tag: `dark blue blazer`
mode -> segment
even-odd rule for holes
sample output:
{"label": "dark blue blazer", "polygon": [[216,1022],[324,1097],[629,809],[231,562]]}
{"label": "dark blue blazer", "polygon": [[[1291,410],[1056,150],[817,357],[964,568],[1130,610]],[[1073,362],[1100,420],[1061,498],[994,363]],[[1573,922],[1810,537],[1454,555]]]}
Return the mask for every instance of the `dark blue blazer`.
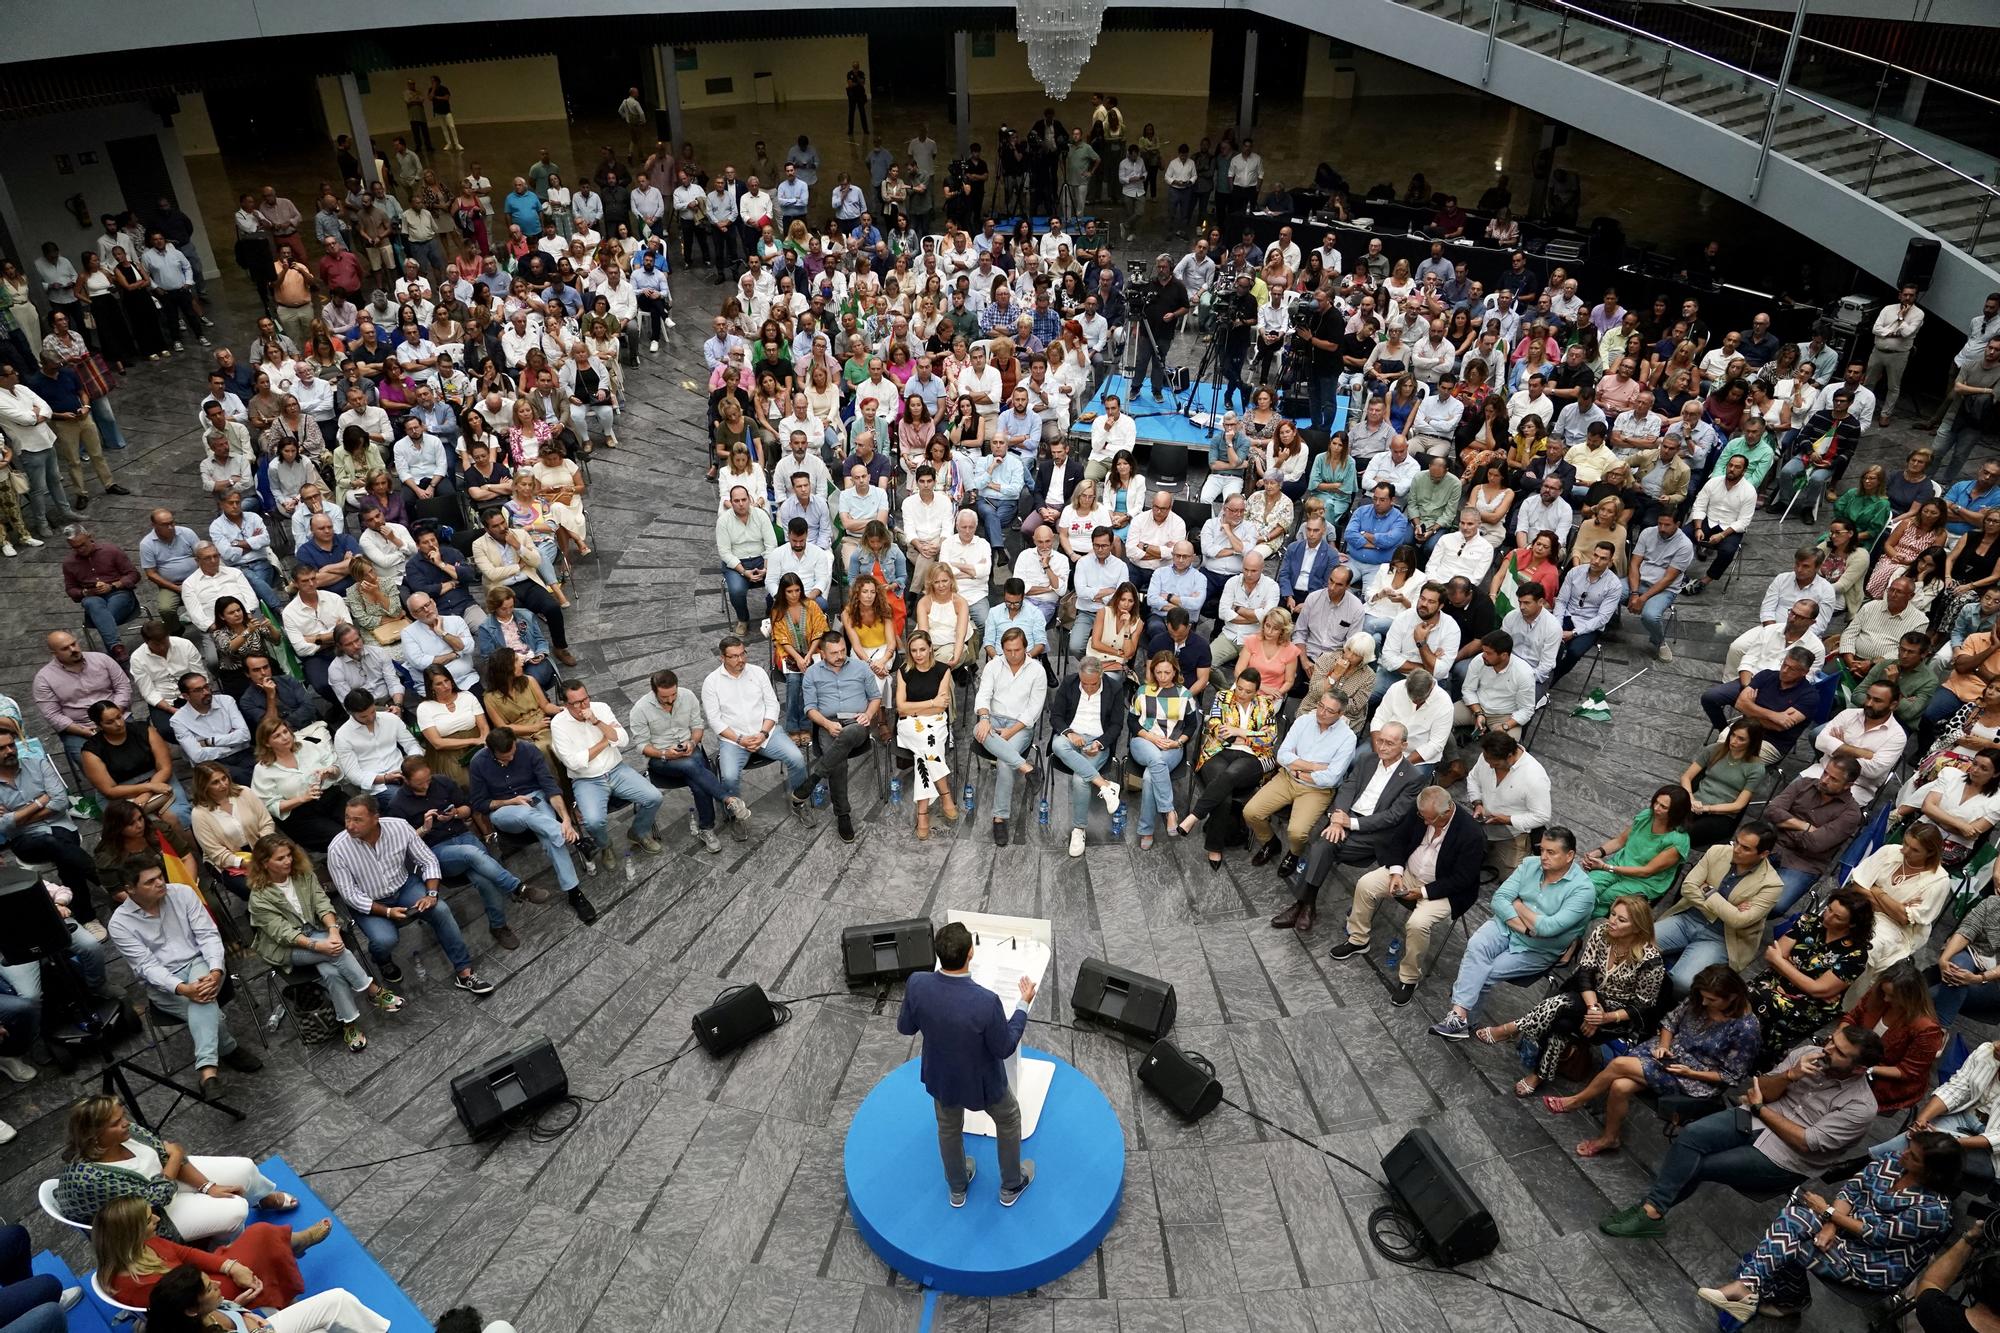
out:
{"label": "dark blue blazer", "polygon": [[962,1108],[984,1109],[1000,1099],[1008,1089],[1003,1061],[1017,1049],[1027,1021],[1027,1010],[1018,1008],[1009,1019],[999,997],[966,976],[930,972],[910,976],[897,1021],[898,1031],[905,1035],[923,1034],[920,1074],[924,1086],[938,1102]]}

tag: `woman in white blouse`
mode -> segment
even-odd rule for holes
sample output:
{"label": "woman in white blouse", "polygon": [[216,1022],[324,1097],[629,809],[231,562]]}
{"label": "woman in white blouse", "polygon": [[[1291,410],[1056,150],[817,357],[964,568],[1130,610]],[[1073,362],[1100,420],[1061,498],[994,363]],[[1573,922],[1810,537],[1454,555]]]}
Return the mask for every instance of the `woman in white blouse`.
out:
{"label": "woman in white blouse", "polygon": [[1875,905],[1874,929],[1865,972],[1850,985],[1848,996],[1857,998],[1867,992],[1876,977],[1893,964],[1911,956],[1924,944],[1950,893],[1950,879],[1942,864],[1943,837],[1936,826],[1921,822],[1907,829],[1900,845],[1887,843],[1863,860],[1853,871],[1846,887],[1866,892]]}
{"label": "woman in white blouse", "polygon": [[324,847],[344,829],[344,795],[337,785],[341,772],[320,724],[311,729],[322,734],[297,736],[278,713],[272,710],[258,727],[254,745],[257,761],[250,788],[280,828],[308,847]]}
{"label": "woman in white blouse", "polygon": [[1980,751],[1963,768],[1955,764],[1938,764],[1929,775],[1912,779],[1899,791],[1895,818],[1902,821],[1916,820],[1935,827],[1944,838],[1943,863],[1953,867],[1964,863],[1974,845],[2000,820],[2000,765],[1990,752]]}
{"label": "woman in white blouse", "polygon": [[468,781],[467,767],[474,752],[483,744],[489,728],[483,706],[469,691],[460,691],[448,668],[434,663],[422,673],[428,697],[416,707],[416,719],[425,744],[428,766],[465,787]]}
{"label": "woman in white blouse", "polygon": [[1364,629],[1379,642],[1396,616],[1414,607],[1425,584],[1425,575],[1417,566],[1417,547],[1406,544],[1396,550],[1389,561],[1377,567],[1367,582]]}
{"label": "woman in white blouse", "polygon": [[221,765],[209,762],[196,765],[193,775],[193,832],[205,862],[218,872],[225,886],[241,898],[248,897],[247,866],[249,851],[258,839],[275,831],[275,826],[267,807],[250,790],[238,785]]}
{"label": "woman in white blouse", "polygon": [[1111,512],[1099,497],[1096,485],[1085,479],[1073,491],[1070,503],[1063,509],[1056,524],[1064,551],[1074,560],[1090,555],[1092,548],[1092,533],[1099,527],[1111,527]]}
{"label": "woman in white blouse", "polygon": [[751,461],[747,445],[740,442],[732,446],[727,465],[717,473],[719,511],[729,508],[729,496],[735,486],[743,486],[747,491],[753,508],[768,509],[768,500],[765,477],[762,467]]}

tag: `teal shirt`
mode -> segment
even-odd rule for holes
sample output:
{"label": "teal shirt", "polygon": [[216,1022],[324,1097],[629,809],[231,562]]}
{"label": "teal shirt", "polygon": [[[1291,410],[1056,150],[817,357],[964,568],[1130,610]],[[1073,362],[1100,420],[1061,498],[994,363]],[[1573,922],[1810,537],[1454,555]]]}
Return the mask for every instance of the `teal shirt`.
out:
{"label": "teal shirt", "polygon": [[1461,487],[1460,479],[1448,471],[1441,480],[1433,480],[1427,469],[1413,480],[1407,497],[1407,511],[1413,522],[1424,524],[1434,529],[1455,527],[1460,509]]}
{"label": "teal shirt", "polygon": [[1578,858],[1564,876],[1552,883],[1545,882],[1539,857],[1530,856],[1498,887],[1490,903],[1495,920],[1504,928],[1506,920],[1515,915],[1514,904],[1518,900],[1536,914],[1536,923],[1529,934],[1508,930],[1509,952],[1537,954],[1553,961],[1576,939],[1590,922],[1595,901],[1595,887]]}
{"label": "teal shirt", "polygon": [[1775,455],[1767,434],[1754,449],[1747,445],[1743,437],[1739,436],[1728,443],[1714,465],[1713,475],[1719,477],[1724,475],[1728,460],[1735,456],[1743,456],[1746,460],[1746,480],[1754,487],[1760,487],[1774,465]]}

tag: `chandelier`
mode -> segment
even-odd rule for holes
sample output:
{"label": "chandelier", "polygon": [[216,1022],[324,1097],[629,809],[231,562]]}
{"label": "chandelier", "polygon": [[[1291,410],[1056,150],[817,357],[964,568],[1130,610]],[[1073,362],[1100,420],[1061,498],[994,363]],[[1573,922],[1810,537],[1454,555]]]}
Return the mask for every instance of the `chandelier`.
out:
{"label": "chandelier", "polygon": [[1060,101],[1068,96],[1090,54],[1100,31],[1106,0],[1017,0],[1017,36],[1027,47],[1030,72],[1051,98]]}

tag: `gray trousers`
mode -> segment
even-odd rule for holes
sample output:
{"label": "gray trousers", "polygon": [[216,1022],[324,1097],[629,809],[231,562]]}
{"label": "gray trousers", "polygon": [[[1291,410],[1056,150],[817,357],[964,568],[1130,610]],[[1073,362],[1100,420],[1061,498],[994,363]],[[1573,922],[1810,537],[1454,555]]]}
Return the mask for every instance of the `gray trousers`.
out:
{"label": "gray trousers", "polygon": [[[993,1120],[996,1128],[1002,1188],[1019,1188],[1023,1182],[1021,1146],[1022,1117],[1017,1099],[1010,1088],[998,1099],[983,1109]],[[949,1105],[940,1099],[935,1102],[940,1154],[949,1187],[955,1194],[967,1190],[966,1163],[963,1141],[964,1108]]]}

